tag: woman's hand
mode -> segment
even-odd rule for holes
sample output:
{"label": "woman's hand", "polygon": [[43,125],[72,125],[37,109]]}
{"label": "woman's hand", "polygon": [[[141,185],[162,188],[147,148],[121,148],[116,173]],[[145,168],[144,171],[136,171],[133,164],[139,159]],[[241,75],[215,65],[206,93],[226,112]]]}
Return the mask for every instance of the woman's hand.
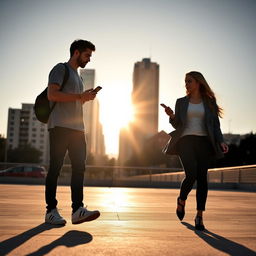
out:
{"label": "woman's hand", "polygon": [[173,110],[169,107],[167,107],[166,106],[165,111],[168,116],[170,116],[171,119],[174,119],[175,116]]}
{"label": "woman's hand", "polygon": [[227,144],[223,142],[220,144],[220,145],[223,153],[226,154],[224,153],[228,153],[229,148]]}
{"label": "woman's hand", "polygon": [[164,108],[167,115],[170,116],[171,119],[174,119],[175,116],[173,110],[169,107],[162,103],[160,105]]}

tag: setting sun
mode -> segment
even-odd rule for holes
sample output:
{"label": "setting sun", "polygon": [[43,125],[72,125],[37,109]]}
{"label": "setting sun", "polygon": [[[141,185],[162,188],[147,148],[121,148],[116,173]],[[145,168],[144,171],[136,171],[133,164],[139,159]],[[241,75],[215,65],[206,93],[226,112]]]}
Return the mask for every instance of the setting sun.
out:
{"label": "setting sun", "polygon": [[121,82],[119,83],[112,83],[108,85],[105,85],[103,89],[98,93],[97,98],[99,99],[100,107],[100,120],[103,126],[103,131],[105,138],[106,152],[113,155],[118,155],[119,133],[121,128],[127,127],[128,124],[134,120],[134,112],[132,104],[131,93],[131,86],[127,85],[127,83]]}

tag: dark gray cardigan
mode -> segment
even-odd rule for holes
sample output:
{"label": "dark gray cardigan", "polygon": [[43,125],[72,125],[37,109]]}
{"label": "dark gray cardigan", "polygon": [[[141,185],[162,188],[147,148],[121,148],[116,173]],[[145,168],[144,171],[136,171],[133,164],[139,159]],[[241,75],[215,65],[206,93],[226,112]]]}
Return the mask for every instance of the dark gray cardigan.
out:
{"label": "dark gray cardigan", "polygon": [[[176,145],[182,134],[184,130],[186,124],[187,116],[187,111],[189,103],[189,98],[186,96],[181,98],[177,99],[175,107],[175,117],[172,121],[171,117],[169,121],[175,129],[174,131],[170,133],[171,137],[167,144],[163,150],[164,153],[168,154],[173,155],[177,154]],[[222,158],[224,155],[221,149],[220,144],[224,141],[220,126],[219,118],[216,110],[216,113],[213,112],[205,102],[203,102],[205,110],[205,125],[208,136],[211,143],[214,149],[215,154],[214,154],[216,158]],[[216,109],[217,111],[217,104]]]}

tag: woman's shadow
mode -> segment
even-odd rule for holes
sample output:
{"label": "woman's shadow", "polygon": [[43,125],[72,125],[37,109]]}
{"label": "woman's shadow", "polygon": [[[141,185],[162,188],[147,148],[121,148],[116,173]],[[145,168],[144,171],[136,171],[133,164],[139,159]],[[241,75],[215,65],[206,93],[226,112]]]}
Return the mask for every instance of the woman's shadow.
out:
{"label": "woman's shadow", "polygon": [[[93,239],[92,235],[86,232],[76,231],[68,231],[68,232],[48,245],[46,245],[42,247],[35,252],[28,255],[44,255],[48,253],[53,249],[58,246],[63,245],[69,247],[73,247],[82,244],[89,243]],[[23,244],[24,243],[33,237],[47,230],[49,230],[55,228],[61,228],[62,226],[43,223],[42,224],[24,232],[18,235],[1,242],[0,247],[0,255],[6,255]]]}
{"label": "woman's shadow", "polygon": [[195,232],[195,234],[206,242],[211,246],[216,249],[225,253],[232,256],[255,256],[256,252],[244,246],[221,236],[209,231],[210,230],[199,231],[195,230],[194,226],[186,222],[180,222],[189,229]]}

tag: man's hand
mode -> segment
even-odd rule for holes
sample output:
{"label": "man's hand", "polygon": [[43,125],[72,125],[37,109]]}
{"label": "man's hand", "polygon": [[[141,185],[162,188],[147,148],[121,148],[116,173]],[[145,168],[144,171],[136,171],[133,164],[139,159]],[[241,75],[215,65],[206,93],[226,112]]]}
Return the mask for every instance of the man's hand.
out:
{"label": "man's hand", "polygon": [[87,101],[94,100],[94,99],[96,96],[97,92],[93,91],[93,89],[88,89],[90,90],[85,90],[81,95],[81,102],[84,103]]}

